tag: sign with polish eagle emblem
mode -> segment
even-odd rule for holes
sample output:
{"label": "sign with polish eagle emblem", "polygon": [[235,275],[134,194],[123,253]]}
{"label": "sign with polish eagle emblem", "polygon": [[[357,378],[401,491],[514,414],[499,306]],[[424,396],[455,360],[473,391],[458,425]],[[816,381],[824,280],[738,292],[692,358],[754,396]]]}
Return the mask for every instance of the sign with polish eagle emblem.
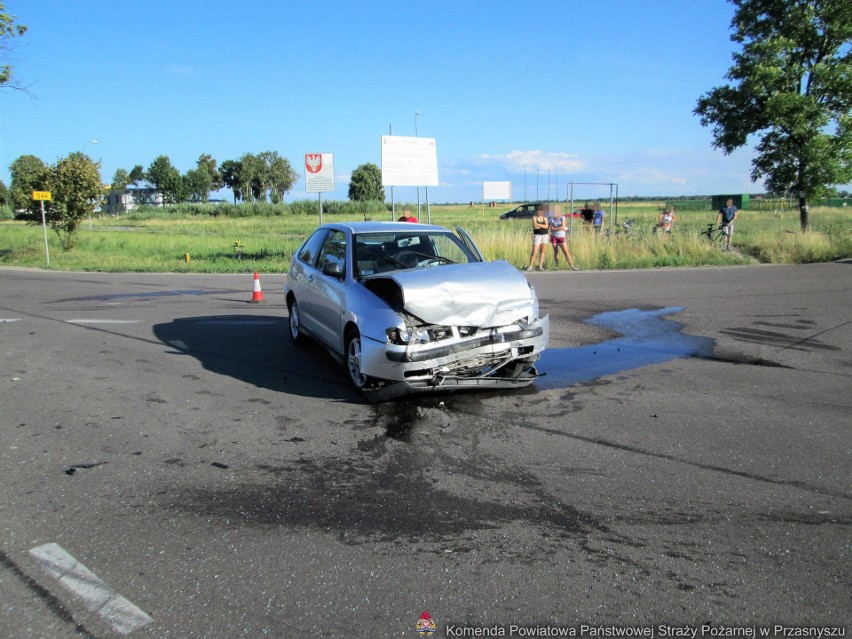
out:
{"label": "sign with polish eagle emblem", "polygon": [[306,192],[310,193],[315,192],[323,192],[334,191],[335,187],[334,184],[333,153],[309,153],[305,155],[305,180]]}

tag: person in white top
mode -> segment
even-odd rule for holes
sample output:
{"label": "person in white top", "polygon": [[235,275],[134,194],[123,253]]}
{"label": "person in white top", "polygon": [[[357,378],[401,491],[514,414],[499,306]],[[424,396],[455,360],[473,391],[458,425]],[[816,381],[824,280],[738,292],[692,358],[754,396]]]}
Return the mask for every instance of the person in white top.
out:
{"label": "person in white top", "polygon": [[673,205],[670,205],[660,213],[658,222],[660,229],[665,232],[670,233],[674,222],[676,218]]}
{"label": "person in white top", "polygon": [[557,207],[548,218],[550,233],[550,240],[553,248],[554,258],[557,268],[559,265],[559,252],[561,251],[571,269],[575,271],[579,270],[574,265],[573,259],[567,247],[567,221],[565,215],[559,215],[559,210]]}

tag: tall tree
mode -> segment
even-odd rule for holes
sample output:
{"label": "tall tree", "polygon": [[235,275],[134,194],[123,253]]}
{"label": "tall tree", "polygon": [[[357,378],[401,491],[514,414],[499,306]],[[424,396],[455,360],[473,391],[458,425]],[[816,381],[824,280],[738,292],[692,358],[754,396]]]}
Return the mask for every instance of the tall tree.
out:
{"label": "tall tree", "polygon": [[156,158],[149,167],[146,172],[146,178],[162,195],[164,204],[171,204],[179,202],[183,199],[183,179],[180,173],[172,164],[168,156],[162,155]]}
{"label": "tall tree", "polygon": [[129,174],[129,184],[133,184],[137,187],[140,182],[146,181],[144,168],[140,165],[135,165]]}
{"label": "tall tree", "polygon": [[751,135],[759,138],[751,174],[752,182],[764,178],[768,191],[777,193],[792,192],[798,197],[801,230],[809,229],[809,200],[831,193],[833,185],[852,182],[852,21],[852,3],[847,0],[730,0],[737,7],[732,23],[731,40],[743,46],[726,76],[733,83],[715,88],[699,99],[695,111],[704,126],[713,126],[713,145],[728,154],[745,145]]}
{"label": "tall tree", "polygon": [[231,189],[233,193],[234,205],[241,196],[241,162],[233,160],[225,160],[221,166],[221,174],[223,185]]}
{"label": "tall tree", "polygon": [[50,168],[48,184],[52,193],[52,200],[47,208],[46,218],[51,227],[57,234],[65,251],[71,249],[75,243],[77,229],[81,220],[92,213],[96,204],[100,202],[102,195],[102,188],[100,174],[100,165],[81,152],[75,152],[60,160]]}
{"label": "tall tree", "polygon": [[197,161],[197,168],[205,168],[212,181],[210,190],[220,190],[224,185],[221,174],[217,166],[217,162],[210,154],[201,154]]}
{"label": "tall tree", "polygon": [[350,200],[362,202],[369,201],[384,201],[385,197],[385,193],[382,184],[382,177],[381,170],[375,163],[368,163],[358,166],[353,172],[350,179],[348,194]]}
{"label": "tall tree", "polygon": [[127,170],[121,168],[117,168],[114,174],[111,186],[113,190],[124,191],[129,183],[131,183],[130,175]]}
{"label": "tall tree", "polygon": [[240,189],[243,201],[249,201],[253,202],[265,200],[265,196],[267,180],[267,169],[266,164],[260,156],[249,153],[245,153],[240,159],[241,170],[240,173]]}
{"label": "tall tree", "polygon": [[38,157],[31,155],[24,155],[17,158],[10,166],[11,181],[10,186],[12,205],[15,210],[19,211],[28,210],[34,215],[38,212],[38,205],[32,201],[32,192],[39,190],[48,190],[49,167]]}
{"label": "tall tree", "polygon": [[191,201],[207,202],[209,194],[213,187],[214,179],[210,174],[208,165],[204,164],[200,164],[194,169],[192,169],[185,174],[183,178],[185,189]]}
{"label": "tall tree", "polygon": [[9,52],[14,49],[15,38],[22,36],[26,33],[27,27],[23,25],[16,23],[17,17],[6,13],[4,3],[0,0],[0,63],[0,87],[22,88],[18,83],[13,80],[12,68],[8,61]]}
{"label": "tall tree", "polygon": [[293,168],[289,160],[280,156],[276,151],[266,151],[258,155],[263,161],[266,166],[266,172],[265,189],[269,191],[270,201],[276,204],[282,202],[286,193],[292,188],[298,178],[298,175]]}

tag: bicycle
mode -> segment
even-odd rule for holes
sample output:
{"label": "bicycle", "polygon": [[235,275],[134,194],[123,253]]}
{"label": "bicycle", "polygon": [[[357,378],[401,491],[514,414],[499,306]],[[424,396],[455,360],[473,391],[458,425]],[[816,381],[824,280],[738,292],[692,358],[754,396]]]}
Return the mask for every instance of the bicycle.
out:
{"label": "bicycle", "polygon": [[706,237],[711,244],[718,247],[722,250],[727,250],[727,230],[726,225],[718,226],[714,223],[707,225],[707,229],[700,232],[700,237]]}
{"label": "bicycle", "polygon": [[652,235],[655,237],[662,237],[671,236],[673,233],[673,227],[671,224],[667,229],[663,224],[658,223],[653,226],[652,231]]}
{"label": "bicycle", "polygon": [[616,228],[608,227],[605,232],[606,237],[609,239],[615,236],[623,235],[628,238],[633,239],[634,237],[633,227],[634,223],[630,218],[625,218],[621,225],[621,228]]}

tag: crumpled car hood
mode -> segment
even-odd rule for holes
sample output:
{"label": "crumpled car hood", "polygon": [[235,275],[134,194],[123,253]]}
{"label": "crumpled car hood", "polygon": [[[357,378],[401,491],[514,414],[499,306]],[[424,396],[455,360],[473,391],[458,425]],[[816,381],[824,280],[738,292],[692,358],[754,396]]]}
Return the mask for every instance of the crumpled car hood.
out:
{"label": "crumpled car hood", "polygon": [[506,261],[494,261],[405,270],[370,279],[366,286],[383,297],[370,283],[380,279],[391,280],[401,289],[402,305],[406,311],[430,324],[487,327],[507,325],[519,319],[528,317],[532,311],[531,291],[526,277]]}

